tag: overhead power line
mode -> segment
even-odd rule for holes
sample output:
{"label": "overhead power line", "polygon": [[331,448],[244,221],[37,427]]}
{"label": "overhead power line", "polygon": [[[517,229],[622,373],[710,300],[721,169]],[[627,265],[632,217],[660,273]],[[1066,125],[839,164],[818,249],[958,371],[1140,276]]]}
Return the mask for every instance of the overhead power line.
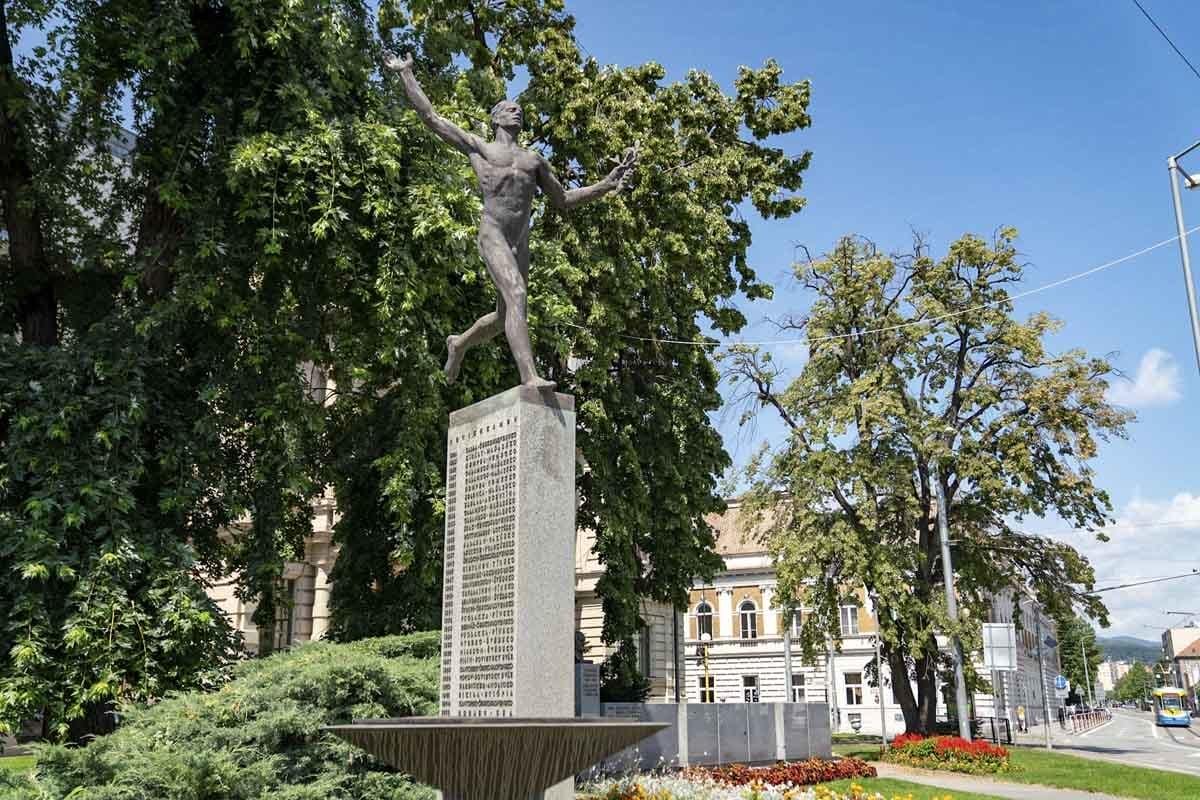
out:
{"label": "overhead power line", "polygon": [[1093,590],[1090,594],[1106,592],[1167,581],[1177,580],[1192,577],[1200,577],[1200,571],[1193,570],[1192,572],[1177,575],[1154,579],[1127,583]]}
{"label": "overhead power line", "polygon": [[1170,527],[1200,527],[1200,519],[1192,519],[1190,520],[1179,520],[1159,522],[1117,524],[1098,527],[1092,531],[1082,528],[1065,529],[1053,531],[1028,531],[1029,535],[1044,536],[1056,536],[1074,534],[1081,534],[1092,535],[1098,533],[1105,533],[1117,531]]}
{"label": "overhead power line", "polygon": [[[618,337],[630,340],[663,344],[675,344],[699,347],[759,346],[809,344],[859,337],[864,335],[888,332],[925,325],[1008,303],[1070,283],[1114,267],[1176,242],[1181,236],[1173,236],[1126,255],[1044,285],[994,301],[938,315],[908,321],[888,326],[843,334],[833,334],[825,336],[753,341],[741,340],[725,342],[700,341],[638,336],[618,333]],[[565,326],[587,331],[588,327],[564,321]],[[1183,235],[1188,236],[1200,230],[1200,225],[1186,231]]]}
{"label": "overhead power line", "polygon": [[1138,0],[1131,0],[1146,18],[1154,27],[1162,37],[1198,78],[1200,78],[1200,71],[1174,43],[1164,30],[1154,19]]}

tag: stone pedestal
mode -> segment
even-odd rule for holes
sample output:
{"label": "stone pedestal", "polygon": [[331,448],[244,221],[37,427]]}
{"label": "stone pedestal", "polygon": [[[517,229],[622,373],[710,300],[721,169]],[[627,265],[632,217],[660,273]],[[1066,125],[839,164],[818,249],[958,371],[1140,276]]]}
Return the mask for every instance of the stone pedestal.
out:
{"label": "stone pedestal", "polygon": [[572,397],[518,387],[451,414],[448,437],[440,717],[366,721],[327,729],[440,790],[446,800],[572,800],[573,774],[666,727],[663,723],[574,718],[575,672],[574,668],[575,417]]}
{"label": "stone pedestal", "polygon": [[441,715],[455,717],[572,717],[574,712],[574,667],[575,416],[572,396],[517,387],[450,414],[448,435],[442,657]]}

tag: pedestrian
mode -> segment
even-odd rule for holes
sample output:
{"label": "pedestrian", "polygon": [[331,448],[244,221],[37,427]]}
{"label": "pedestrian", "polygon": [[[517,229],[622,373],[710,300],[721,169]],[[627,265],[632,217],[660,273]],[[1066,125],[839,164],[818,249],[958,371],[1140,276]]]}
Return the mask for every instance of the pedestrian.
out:
{"label": "pedestrian", "polygon": [[1019,704],[1016,711],[1018,723],[1018,731],[1023,732],[1029,732],[1026,723],[1026,711],[1023,704]]}

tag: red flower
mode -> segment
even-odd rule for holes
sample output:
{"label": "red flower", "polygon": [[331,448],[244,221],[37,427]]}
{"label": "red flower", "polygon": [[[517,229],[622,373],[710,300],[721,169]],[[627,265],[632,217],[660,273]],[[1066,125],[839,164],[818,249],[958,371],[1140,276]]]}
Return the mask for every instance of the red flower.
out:
{"label": "red flower", "polygon": [[772,766],[754,768],[738,764],[716,767],[694,767],[685,771],[685,776],[706,777],[728,786],[741,786],[756,781],[768,784],[791,783],[797,785],[808,785],[849,778],[876,777],[876,770],[861,759],[849,758],[832,761],[815,758],[802,762],[781,762]]}

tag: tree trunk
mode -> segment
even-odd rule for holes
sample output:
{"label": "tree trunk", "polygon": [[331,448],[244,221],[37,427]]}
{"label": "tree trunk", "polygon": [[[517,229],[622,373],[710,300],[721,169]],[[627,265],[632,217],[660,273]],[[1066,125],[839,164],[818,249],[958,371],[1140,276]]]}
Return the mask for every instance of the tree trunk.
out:
{"label": "tree trunk", "polygon": [[41,209],[35,198],[27,131],[23,130],[16,115],[27,99],[20,80],[15,72],[6,12],[6,2],[0,1],[0,188],[14,290],[14,304],[23,343],[46,346],[58,344],[57,301],[54,280],[47,261],[42,235]]}
{"label": "tree trunk", "polygon": [[69,724],[68,740],[78,745],[86,745],[93,739],[113,732],[117,728],[116,706],[109,702],[89,704],[85,709],[82,717],[72,720]]}
{"label": "tree trunk", "polygon": [[918,690],[919,726],[919,732],[926,734],[932,734],[936,729],[937,699],[938,688],[937,683],[937,658],[927,655],[923,655],[917,660],[916,681]]}
{"label": "tree trunk", "polygon": [[913,694],[912,685],[909,678],[907,664],[902,651],[889,649],[886,656],[891,675],[893,694],[901,707],[907,731],[912,732],[921,730],[920,720],[917,701]]}

